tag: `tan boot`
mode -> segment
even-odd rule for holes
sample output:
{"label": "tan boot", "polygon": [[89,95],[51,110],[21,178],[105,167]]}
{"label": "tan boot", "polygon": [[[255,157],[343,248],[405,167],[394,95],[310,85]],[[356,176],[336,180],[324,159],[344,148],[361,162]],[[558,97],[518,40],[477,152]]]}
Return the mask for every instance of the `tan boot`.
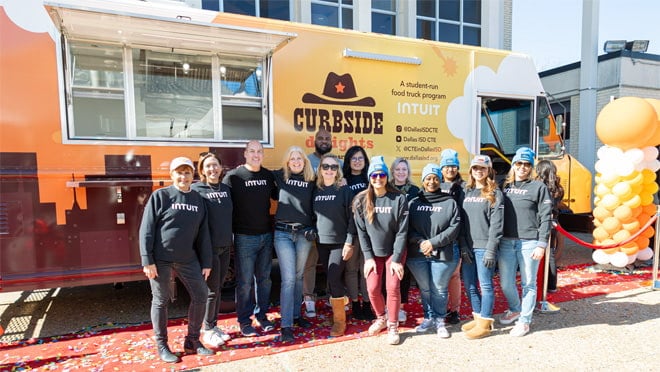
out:
{"label": "tan boot", "polygon": [[461,331],[466,332],[470,330],[475,327],[477,323],[477,319],[479,318],[479,315],[480,314],[472,312],[473,318],[474,319],[466,323],[461,326]]}
{"label": "tan boot", "polygon": [[346,316],[345,307],[348,303],[348,298],[344,296],[345,297],[334,298],[330,298],[330,302],[332,307],[333,315],[333,322],[330,334],[331,337],[336,337],[343,336],[345,332],[346,326]]}
{"label": "tan boot", "polygon": [[467,332],[465,334],[466,338],[471,339],[478,339],[489,336],[493,328],[493,324],[494,320],[493,318],[488,318],[478,317],[476,326]]}

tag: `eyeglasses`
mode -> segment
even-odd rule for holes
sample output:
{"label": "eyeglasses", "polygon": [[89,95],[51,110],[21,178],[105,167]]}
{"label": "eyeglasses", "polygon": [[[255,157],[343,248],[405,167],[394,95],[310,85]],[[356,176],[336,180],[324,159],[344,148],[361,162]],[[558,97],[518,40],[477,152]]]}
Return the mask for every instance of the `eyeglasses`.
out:
{"label": "eyeglasses", "polygon": [[370,175],[370,177],[372,180],[385,178],[388,176],[384,173],[374,173]]}
{"label": "eyeglasses", "polygon": [[364,161],[365,158],[363,157],[354,157],[350,159],[353,162],[357,162]]}
{"label": "eyeglasses", "polygon": [[324,170],[328,170],[337,171],[339,167],[337,164],[321,164],[321,168]]}
{"label": "eyeglasses", "polygon": [[531,168],[531,163],[527,162],[517,162],[514,164],[516,167],[520,167]]}

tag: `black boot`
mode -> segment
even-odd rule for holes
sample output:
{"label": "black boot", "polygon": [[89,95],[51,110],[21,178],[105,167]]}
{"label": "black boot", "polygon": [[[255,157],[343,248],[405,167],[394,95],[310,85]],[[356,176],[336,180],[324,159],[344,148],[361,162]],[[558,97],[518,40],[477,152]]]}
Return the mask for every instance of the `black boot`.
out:
{"label": "black boot", "polygon": [[376,318],[375,314],[373,312],[370,302],[363,302],[362,305],[362,309],[363,319],[369,321],[375,320]]}
{"label": "black boot", "polygon": [[175,363],[179,362],[179,358],[177,355],[173,354],[167,345],[158,345],[157,350],[158,350],[158,354],[160,358],[163,362],[170,363]]}
{"label": "black boot", "polygon": [[351,305],[352,313],[352,317],[357,320],[364,320],[364,317],[361,304],[359,301],[352,301],[352,307]]}
{"label": "black boot", "polygon": [[186,354],[210,355],[212,355],[215,353],[213,351],[207,348],[198,340],[193,340],[186,338],[184,342],[184,350]]}

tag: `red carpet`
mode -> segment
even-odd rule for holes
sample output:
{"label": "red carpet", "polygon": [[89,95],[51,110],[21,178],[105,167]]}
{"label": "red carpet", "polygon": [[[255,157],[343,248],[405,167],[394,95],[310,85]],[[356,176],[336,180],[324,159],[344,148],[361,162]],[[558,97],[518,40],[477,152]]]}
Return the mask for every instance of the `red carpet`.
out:
{"label": "red carpet", "polygon": [[[173,365],[162,363],[155,354],[150,323],[144,325],[125,327],[109,325],[105,330],[91,329],[84,332],[40,339],[23,340],[7,344],[0,344],[0,371],[16,371],[33,369],[48,370],[128,370],[143,371],[163,368],[181,370],[230,361],[266,355],[369,336],[366,333],[369,323],[365,321],[349,321],[346,336],[335,338],[329,338],[331,313],[321,300],[317,305],[319,312],[317,318],[311,319],[316,326],[304,331],[296,329],[296,342],[286,345],[279,342],[277,330],[258,337],[239,337],[234,314],[225,314],[220,317],[224,327],[235,339],[218,349],[215,355],[206,357],[191,355],[183,356],[182,362]],[[549,294],[547,299],[551,304],[642,287],[651,285],[651,267],[624,273],[596,272],[589,264],[559,270],[558,292]],[[418,290],[412,288],[409,301],[404,307],[408,314],[408,321],[403,325],[404,331],[414,327],[422,316]],[[172,320],[169,326],[170,345],[175,353],[182,354],[182,345],[186,330],[185,320]],[[496,281],[496,293],[495,314],[503,312],[506,308],[502,293]],[[463,320],[467,318],[472,310],[464,297],[461,310]],[[270,317],[276,321],[279,317],[274,307]],[[460,332],[456,326],[450,332]]]}

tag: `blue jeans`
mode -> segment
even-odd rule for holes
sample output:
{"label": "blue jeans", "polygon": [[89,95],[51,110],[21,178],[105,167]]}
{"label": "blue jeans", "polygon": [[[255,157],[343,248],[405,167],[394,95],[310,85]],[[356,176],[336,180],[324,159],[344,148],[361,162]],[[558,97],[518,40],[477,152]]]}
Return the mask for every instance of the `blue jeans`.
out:
{"label": "blue jeans", "polygon": [[479,248],[474,248],[474,263],[469,263],[463,262],[461,268],[463,283],[468,297],[471,303],[472,311],[484,318],[491,318],[494,304],[494,298],[493,277],[495,268],[486,268],[483,263],[483,258],[487,249]]}
{"label": "blue jeans", "polygon": [[308,255],[313,242],[306,240],[302,232],[288,232],[276,230],[274,236],[274,245],[278,260],[281,277],[280,302],[281,311],[281,327],[293,327],[293,319],[300,318],[301,311],[303,277]]}
{"label": "blue jeans", "polygon": [[173,271],[176,272],[177,276],[185,287],[190,296],[190,303],[188,309],[188,330],[186,338],[195,341],[199,340],[201,326],[203,321],[205,310],[205,306],[208,296],[208,288],[203,277],[200,265],[197,259],[187,263],[156,262],[157,273],[157,277],[149,280],[152,294],[151,311],[151,319],[156,341],[158,345],[167,345],[168,339],[167,332],[168,310],[168,306],[171,296],[171,283]]}
{"label": "blue jeans", "polygon": [[[251,317],[254,313],[259,321],[265,319],[269,307],[271,287],[272,283],[270,278],[272,263],[272,253],[273,237],[272,233],[256,235],[235,234],[234,239],[235,250],[236,278],[237,283],[236,290],[236,310],[238,323],[242,326],[251,324]],[[252,296],[252,288],[253,284],[256,300]]]}
{"label": "blue jeans", "polygon": [[455,260],[449,261],[441,261],[433,259],[421,258],[414,258],[407,261],[407,264],[417,283],[420,292],[425,319],[444,318],[447,310],[448,290],[449,281],[458,263],[458,257],[454,256]]}
{"label": "blue jeans", "polygon": [[[502,290],[507,300],[509,310],[513,312],[520,312],[520,322],[530,324],[532,319],[532,315],[536,305],[537,289],[537,274],[540,261],[531,258],[533,251],[538,245],[538,241],[534,240],[503,239],[500,243],[498,262]],[[522,292],[522,300],[519,296],[519,292],[516,283],[516,276],[518,268],[520,268]]]}

